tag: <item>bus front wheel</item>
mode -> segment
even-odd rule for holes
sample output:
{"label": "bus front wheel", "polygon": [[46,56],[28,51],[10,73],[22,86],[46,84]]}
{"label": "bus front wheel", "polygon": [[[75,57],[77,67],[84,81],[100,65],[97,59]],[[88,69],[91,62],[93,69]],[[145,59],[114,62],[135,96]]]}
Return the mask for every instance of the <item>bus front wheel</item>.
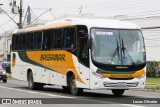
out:
{"label": "bus front wheel", "polygon": [[33,76],[32,72],[29,72],[28,79],[28,83],[29,89],[34,90],[38,90],[36,89],[40,90],[38,89],[43,89],[44,84],[40,83],[38,83],[34,82]]}
{"label": "bus front wheel", "polygon": [[116,96],[120,96],[123,95],[123,94],[125,90],[123,89],[112,89],[112,93]]}
{"label": "bus front wheel", "polygon": [[73,74],[70,78],[70,91],[72,95],[78,95],[82,94],[83,90],[82,88],[77,88],[76,83],[75,76]]}

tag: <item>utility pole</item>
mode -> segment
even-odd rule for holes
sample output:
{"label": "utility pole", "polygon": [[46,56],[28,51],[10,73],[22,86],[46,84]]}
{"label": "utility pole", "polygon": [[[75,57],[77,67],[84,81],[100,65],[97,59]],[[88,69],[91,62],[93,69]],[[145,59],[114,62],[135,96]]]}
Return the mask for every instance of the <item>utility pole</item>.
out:
{"label": "utility pole", "polygon": [[[22,8],[23,0],[20,0],[20,5],[18,10],[18,8],[18,6],[16,6],[16,2],[12,1],[15,3],[13,3],[13,7],[12,13],[14,14],[18,14],[19,12],[19,23],[16,23],[15,21],[11,16],[6,13],[8,12],[4,12],[6,11],[1,8],[0,9],[1,10],[9,17],[10,17],[10,18],[13,22],[17,24],[17,25],[19,28],[20,29],[24,28],[22,26],[22,12],[23,12]],[[12,2],[10,4],[12,7]],[[2,4],[0,4],[0,5],[4,5]],[[17,7],[17,8],[13,8],[15,7]],[[16,9],[17,11],[18,12],[15,11]]]}
{"label": "utility pole", "polygon": [[[19,14],[19,22],[17,24],[20,30],[21,29],[23,28],[22,23],[22,15],[23,9],[22,8],[23,4],[22,6],[23,2],[23,0],[20,0],[20,3],[19,8],[16,4],[16,0],[12,0],[12,3],[11,1],[10,6],[12,6],[12,13],[15,14]],[[15,21],[14,20],[14,22],[15,22]]]}
{"label": "utility pole", "polygon": [[22,4],[23,0],[20,0],[20,4],[19,13],[19,29],[22,29]]}
{"label": "utility pole", "polygon": [[[0,13],[4,12],[2,11],[0,7]],[[0,6],[2,5],[4,4],[0,4]]]}

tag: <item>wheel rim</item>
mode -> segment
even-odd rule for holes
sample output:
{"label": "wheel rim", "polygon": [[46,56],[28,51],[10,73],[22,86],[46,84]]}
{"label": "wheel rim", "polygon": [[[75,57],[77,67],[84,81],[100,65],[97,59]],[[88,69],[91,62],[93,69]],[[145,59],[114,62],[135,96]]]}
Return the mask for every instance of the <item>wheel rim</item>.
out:
{"label": "wheel rim", "polygon": [[72,93],[76,93],[77,89],[75,80],[72,80],[71,87],[71,89]]}
{"label": "wheel rim", "polygon": [[30,75],[29,79],[28,84],[29,82],[29,88],[31,88],[33,84],[32,85],[32,80]]}

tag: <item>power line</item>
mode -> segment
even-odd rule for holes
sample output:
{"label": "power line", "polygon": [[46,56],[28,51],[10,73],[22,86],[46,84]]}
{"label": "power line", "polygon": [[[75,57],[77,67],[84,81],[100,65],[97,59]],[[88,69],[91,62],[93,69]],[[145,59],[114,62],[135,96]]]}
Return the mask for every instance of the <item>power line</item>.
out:
{"label": "power line", "polygon": [[39,18],[46,13],[51,11],[51,9],[49,9],[49,10],[44,12],[31,22],[31,24]]}
{"label": "power line", "polygon": [[[127,15],[131,15],[132,17],[136,17],[134,19],[138,17],[139,19],[139,16],[146,16],[148,14],[149,15],[153,15],[160,14],[160,13],[152,13],[155,12],[159,12],[159,10],[153,11],[155,10],[152,11],[138,12],[140,15],[139,15],[136,13],[131,14],[127,14]],[[136,6],[136,9],[139,5],[142,9],[143,6],[150,5],[156,4],[154,6],[157,4],[159,4],[159,2],[154,2],[152,3],[148,2],[144,2],[146,3],[148,4],[144,5],[144,3],[143,4],[139,4],[137,7],[137,5],[133,7],[135,8]],[[103,9],[103,6],[101,5],[105,5],[107,4],[103,4],[93,3],[97,6],[93,6],[93,5],[94,4],[90,4],[87,6],[92,6],[91,8],[95,8],[99,6],[102,6],[99,8]],[[64,8],[55,8],[58,9],[62,9],[63,12],[58,12],[60,13],[64,13],[64,10],[67,10]],[[115,12],[115,8],[110,8],[106,10],[105,8],[105,12],[106,11],[110,9],[112,9],[112,14],[114,10]],[[122,8],[120,9],[117,10],[119,11],[124,10]],[[151,18],[160,18],[158,17],[152,17],[154,16],[150,17]],[[124,5],[124,4],[120,6],[118,6],[119,7],[125,6]],[[130,9],[134,8],[132,7],[134,6],[130,7],[128,8]],[[70,8],[73,8],[73,6],[68,9],[73,10]],[[130,3],[126,4],[128,7],[129,5],[128,4]],[[99,13],[102,12],[101,10]],[[144,15],[142,15],[143,12]],[[127,8],[126,6],[125,9]],[[114,1],[113,3],[115,3]],[[84,6],[86,6],[85,4]],[[75,7],[77,7],[76,5]],[[117,5],[116,7],[117,8]],[[97,9],[96,10],[97,12]],[[135,14],[137,15],[134,15]]]}
{"label": "power line", "polygon": [[[159,4],[159,0],[158,3],[157,2],[147,2],[147,4],[144,4],[144,2],[143,3],[134,3],[134,4],[132,4],[132,6],[128,4],[131,4],[132,3],[124,2],[122,3],[122,5],[118,3],[115,4],[119,6],[114,7],[113,5],[109,4],[109,6],[105,7],[103,5],[106,5],[106,4],[101,4],[101,5],[97,4],[97,6],[95,7],[94,5],[94,8],[99,7],[100,6],[100,8],[99,9],[105,9],[105,10],[102,11],[112,10],[112,11],[115,11],[116,10],[132,9],[132,8],[137,8],[138,7],[142,8],[142,7],[149,6],[149,5],[153,5],[154,4],[154,6]],[[91,8],[93,8],[93,5],[92,4],[90,6],[91,6]],[[124,3],[127,3],[125,6]],[[112,7],[112,8],[109,8],[109,7]],[[128,6],[126,7],[126,6]],[[85,5],[84,6],[85,6]],[[107,9],[106,9],[107,8]]]}
{"label": "power line", "polygon": [[140,29],[159,29],[160,27],[160,26],[154,26],[150,27],[143,27]]}
{"label": "power line", "polygon": [[[112,10],[112,14],[116,9],[117,7],[118,11],[122,11],[125,7],[125,9],[131,9],[137,7],[135,8],[140,7],[141,7],[141,8],[145,6],[152,5],[154,4],[154,6],[160,3],[158,2],[160,1],[150,2],[140,2],[139,0],[137,4],[137,2],[133,4],[133,6],[128,5],[131,3],[129,3],[124,1],[120,1],[114,0],[115,1],[105,2],[96,2],[92,3],[84,4],[85,7],[98,8],[100,7],[100,9],[104,9],[98,13],[109,10]],[[74,7],[75,8],[77,8],[80,6],[76,5],[78,6],[71,6],[73,7],[66,6],[68,7],[59,8],[55,8],[55,10],[59,10],[60,11],[62,8],[62,12],[59,12],[60,13],[65,13],[63,12],[67,10],[65,9],[72,11]],[[148,12],[139,12],[139,14],[142,13],[144,14],[144,13],[148,14],[149,10]],[[156,15],[158,13],[149,13],[152,15]],[[116,4],[120,5],[115,7],[114,6],[112,6]],[[110,5],[106,5],[108,6],[106,7],[103,6],[107,4],[108,4]],[[43,8],[37,8],[40,9],[45,9]],[[135,14],[134,17],[137,17]],[[133,14],[129,14],[132,15],[133,18]],[[112,5],[110,4],[115,3]],[[124,8],[122,8],[123,5]],[[121,8],[119,9],[120,6]],[[152,12],[154,11],[149,11]],[[141,16],[143,16],[142,14]],[[143,15],[145,16],[147,15]],[[129,6],[131,7],[128,7]],[[110,8],[111,7],[113,8]]]}
{"label": "power line", "polygon": [[159,19],[160,17],[160,15],[156,16],[150,16],[138,17],[128,18],[120,19],[123,20],[133,20],[138,19],[136,20],[141,19]]}
{"label": "power line", "polygon": [[12,17],[13,18],[0,25],[1,26],[5,25],[6,24],[16,17],[17,15],[16,13],[16,15]]}
{"label": "power line", "polygon": [[151,12],[153,13],[156,12],[160,12],[159,8],[158,10],[146,11],[142,12],[138,12],[134,13],[124,14],[125,15],[131,15],[138,14],[142,14],[146,13],[147,14]]}

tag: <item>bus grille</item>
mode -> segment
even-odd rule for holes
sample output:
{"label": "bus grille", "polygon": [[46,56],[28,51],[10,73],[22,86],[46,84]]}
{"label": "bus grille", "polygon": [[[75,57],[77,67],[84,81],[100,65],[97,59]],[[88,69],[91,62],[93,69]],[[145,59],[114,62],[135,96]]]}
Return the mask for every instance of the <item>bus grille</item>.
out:
{"label": "bus grille", "polygon": [[119,86],[124,87],[136,87],[139,83],[138,82],[132,83],[118,84],[120,83],[110,83],[104,82],[106,83],[103,83],[105,87],[121,87]]}
{"label": "bus grille", "polygon": [[110,78],[108,79],[115,80],[132,80],[134,78]]}

